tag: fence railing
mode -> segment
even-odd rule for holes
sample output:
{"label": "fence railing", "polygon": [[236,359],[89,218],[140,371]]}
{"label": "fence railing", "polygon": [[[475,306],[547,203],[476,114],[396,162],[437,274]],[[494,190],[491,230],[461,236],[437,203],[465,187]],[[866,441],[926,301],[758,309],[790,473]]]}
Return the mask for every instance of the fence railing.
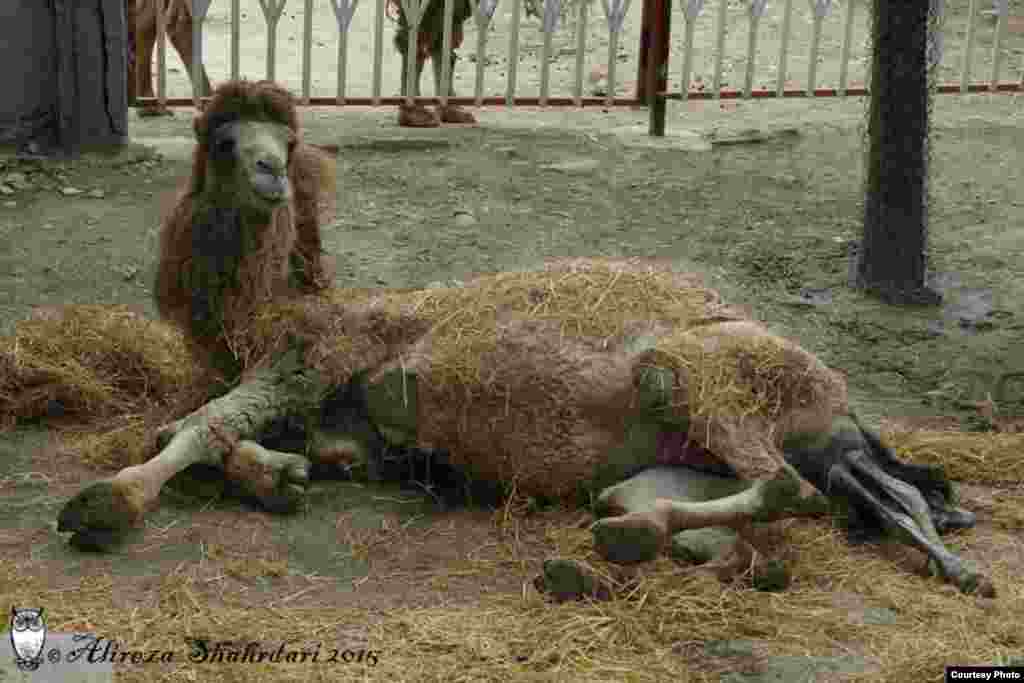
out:
{"label": "fence railing", "polygon": [[[623,106],[666,100],[865,95],[868,85],[850,82],[850,60],[857,43],[853,29],[859,13],[869,12],[868,0],[798,0],[809,5],[811,21],[805,87],[788,88],[795,0],[744,0],[739,11],[746,13],[746,65],[740,88],[725,88],[726,35],[737,10],[728,1],[682,0],[683,38],[678,92],[668,91],[671,0],[642,0],[637,90],[632,96],[616,97],[620,43],[631,0],[598,0],[607,33],[606,84],[603,96],[584,95],[585,56],[587,51],[589,0],[573,2],[575,60],[571,94],[551,94],[550,75],[553,36],[564,13],[560,0],[542,0],[539,97],[517,95],[522,0],[501,0],[511,4],[504,94],[484,92],[489,33],[500,0],[473,0],[477,42],[473,96],[446,97],[453,74],[447,59],[442,68],[440,96],[383,95],[383,54],[388,0],[374,0],[371,95],[354,97],[348,90],[350,33],[361,0],[316,0],[317,5],[329,4],[337,26],[336,84],[333,96],[312,94],[314,0],[291,0],[303,6],[300,102],[309,105],[394,105],[402,102],[445,103],[482,106]],[[999,80],[1004,67],[1003,48],[1009,15],[1009,0],[990,0],[995,21],[991,50],[991,69],[985,81],[971,83],[982,0],[970,0],[959,82],[939,84],[938,93],[1024,92],[1024,72],[1011,81]],[[157,97],[139,99],[137,105],[200,106],[201,71],[192,69],[192,98],[167,97],[166,19],[172,3],[190,2],[193,20],[193,65],[204,64],[203,33],[212,0],[157,0]],[[755,88],[761,36],[769,3],[782,10],[777,52],[771,56],[777,74],[774,88]],[[839,7],[842,29],[838,85],[818,86],[823,25]],[[714,46],[710,88],[693,87],[694,61],[699,51],[695,32],[704,12],[713,12]],[[278,63],[278,29],[288,0],[258,0],[266,31],[265,78],[276,79]],[[414,54],[419,25],[428,2],[444,2],[445,17],[452,17],[455,0],[399,0],[409,21],[409,54]],[[241,0],[216,0],[230,3],[230,77],[241,77]],[[944,35],[942,29],[933,34],[929,50],[933,64],[940,64],[944,53]],[[452,41],[450,20],[444,23],[443,45],[447,51]],[[942,25],[945,0],[931,0]],[[244,76],[256,77],[255,69],[245,68]],[[405,91],[411,93],[412,71]]]}

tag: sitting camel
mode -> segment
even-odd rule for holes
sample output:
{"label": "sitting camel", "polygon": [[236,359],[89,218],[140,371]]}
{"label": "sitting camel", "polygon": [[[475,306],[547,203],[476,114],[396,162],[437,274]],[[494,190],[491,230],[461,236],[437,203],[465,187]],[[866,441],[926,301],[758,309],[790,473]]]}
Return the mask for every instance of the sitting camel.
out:
{"label": "sitting camel", "polygon": [[[59,530],[73,532],[72,542],[103,548],[140,521],[170,477],[196,462],[214,466],[271,510],[293,509],[302,499],[312,465],[380,467],[384,445],[442,453],[447,464],[475,479],[507,483],[524,495],[569,499],[598,494],[600,518],[593,528],[596,548],[609,560],[622,563],[652,559],[678,530],[713,526],[735,529],[738,557],[761,549],[755,524],[794,515],[823,513],[827,496],[844,499],[862,520],[899,534],[930,557],[939,573],[965,592],[995,593],[989,581],[942,545],[940,532],[973,524],[973,516],[951,506],[951,487],[940,470],[901,462],[850,412],[844,380],[812,354],[745,318],[694,277],[639,261],[570,258],[534,270],[483,276],[462,286],[411,291],[336,290],[302,283],[320,283],[317,211],[326,187],[300,140],[293,99],[271,83],[232,82],[221,86],[196,123],[196,161],[189,189],[163,227],[156,297],[161,314],[184,330],[199,361],[231,378],[233,388],[191,415],[161,429],[158,455],[81,491],[60,511]],[[270,436],[284,421],[301,423],[307,447],[302,454],[278,451]],[[702,484],[710,469],[730,475],[726,486],[710,489]]]}
{"label": "sitting camel", "polygon": [[[126,0],[126,18],[128,30],[128,101],[133,104],[137,98],[155,98],[151,67],[157,39],[158,2],[162,3],[168,38],[191,76],[193,65],[193,18],[191,0]],[[201,67],[201,96],[209,95],[212,89],[205,67]],[[166,109],[155,106],[140,109],[140,115],[147,116],[168,113]]]}

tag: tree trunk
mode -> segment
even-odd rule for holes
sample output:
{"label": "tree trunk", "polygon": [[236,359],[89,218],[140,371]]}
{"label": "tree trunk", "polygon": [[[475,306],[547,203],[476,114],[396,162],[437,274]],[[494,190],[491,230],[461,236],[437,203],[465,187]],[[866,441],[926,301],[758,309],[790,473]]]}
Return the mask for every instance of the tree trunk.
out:
{"label": "tree trunk", "polygon": [[892,303],[937,303],[941,297],[926,286],[928,139],[930,94],[927,46],[932,11],[928,2],[892,2],[888,0],[873,0],[873,51],[868,132],[869,140],[866,164],[866,194],[863,236],[856,267],[856,285]]}
{"label": "tree trunk", "polygon": [[4,0],[0,5],[0,44],[5,45],[3,77],[0,81],[4,94],[0,101],[0,143],[16,145],[21,153],[33,155],[72,155],[92,149],[108,149],[124,144],[127,139],[126,49],[127,39],[123,0]]}

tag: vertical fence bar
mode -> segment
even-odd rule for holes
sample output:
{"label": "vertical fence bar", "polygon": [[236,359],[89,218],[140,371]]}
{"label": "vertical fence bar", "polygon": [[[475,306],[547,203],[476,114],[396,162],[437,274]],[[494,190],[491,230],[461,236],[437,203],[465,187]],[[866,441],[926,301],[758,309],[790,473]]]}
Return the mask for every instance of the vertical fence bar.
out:
{"label": "vertical fence bar", "polygon": [[484,12],[482,3],[478,3],[474,13],[474,17],[477,27],[477,36],[475,82],[474,94],[475,96],[475,103],[477,107],[482,106],[484,81],[484,71],[486,60],[486,47],[488,27],[490,20]]}
{"label": "vertical fence bar", "polygon": [[240,72],[240,0],[231,0],[231,37],[230,58],[231,64],[230,71],[232,80],[238,80]]}
{"label": "vertical fence bar", "polygon": [[277,30],[287,0],[259,0],[267,26],[267,65],[266,78],[271,81],[276,80],[276,64]]}
{"label": "vertical fence bar", "polygon": [[[192,23],[193,43],[192,66],[190,77],[192,88],[194,105],[198,110],[201,106],[200,98],[203,88],[204,61],[203,56],[203,25],[207,15],[211,0],[192,0],[191,6],[192,14]],[[188,7],[182,7],[180,11],[188,11]]]}
{"label": "vertical fence bar", "polygon": [[[454,0],[444,0],[443,15],[444,19],[442,35],[442,47],[441,84],[435,83],[435,88],[439,88],[441,92],[435,92],[435,97],[440,97],[442,107],[447,106],[452,76],[451,63],[452,26],[454,15]],[[425,10],[425,4],[431,0],[425,0],[421,5]]]}
{"label": "vertical fence bar", "polygon": [[347,59],[348,35],[351,21],[358,6],[358,0],[332,0],[331,4],[336,20],[339,31],[337,62],[338,73],[336,99],[338,105],[344,105],[347,80]]}
{"label": "vertical fence bar", "polygon": [[381,97],[382,75],[382,56],[384,20],[386,12],[386,4],[387,0],[377,0],[376,5],[376,9],[374,31],[374,38],[372,100],[374,106],[379,106]]}
{"label": "vertical fence bar", "polygon": [[782,97],[784,93],[787,73],[787,60],[789,43],[791,30],[792,8],[793,0],[785,0],[782,29],[779,52],[776,94],[778,97]]}
{"label": "vertical fence bar", "polygon": [[617,51],[619,35],[619,31],[611,30],[609,38],[606,103],[607,106],[612,106],[613,103],[616,84]]}
{"label": "vertical fence bar", "polygon": [[684,44],[683,67],[681,79],[681,96],[683,100],[687,100],[689,96],[690,82],[692,70],[693,46],[695,23],[703,7],[704,0],[688,0],[684,9],[685,25]]}
{"label": "vertical fence bar", "polygon": [[409,65],[404,85],[406,96],[405,102],[409,105],[413,104],[413,98],[420,95],[420,85],[415,66],[417,60],[419,27],[422,17],[422,11],[429,0],[400,0],[408,25],[407,48],[407,61]]}
{"label": "vertical fence bar", "polygon": [[750,8],[749,19],[748,50],[747,48],[748,59],[744,87],[744,97],[750,98],[756,69],[756,57],[759,23],[762,17],[768,0],[752,0]]}
{"label": "vertical fence bar", "polygon": [[580,0],[577,4],[576,43],[575,88],[575,102],[576,106],[582,106],[583,80],[583,72],[585,64],[585,48],[586,44],[588,8],[589,0]]}
{"label": "vertical fence bar", "polygon": [[513,0],[512,5],[512,23],[509,40],[509,56],[507,76],[506,101],[506,106],[512,107],[514,102],[517,71],[517,67],[519,56],[519,33],[521,16],[521,0]]}
{"label": "vertical fence bar", "polygon": [[305,0],[304,13],[303,46],[302,79],[302,103],[308,106],[310,101],[311,79],[311,59],[312,37],[313,0]]}
{"label": "vertical fence bar", "polygon": [[603,6],[609,31],[609,46],[607,72],[607,81],[606,106],[612,106],[616,88],[617,54],[617,50],[623,22],[632,0],[615,0],[611,3],[607,0],[603,0]]}
{"label": "vertical fence bar", "polygon": [[994,93],[998,90],[998,78],[1002,60],[1002,44],[1005,33],[1008,11],[1008,0],[995,0],[995,7],[997,14],[997,19],[993,41],[992,66],[990,88]]}
{"label": "vertical fence bar", "polygon": [[975,37],[975,22],[977,15],[977,0],[970,0],[967,20],[968,22],[968,28],[967,37],[962,65],[960,89],[961,93],[966,94],[969,90],[969,83]]}
{"label": "vertical fence bar", "polygon": [[728,4],[727,0],[719,0],[717,20],[716,43],[716,48],[714,62],[713,89],[714,89],[713,97],[720,100],[721,92],[721,85],[726,33],[727,9]]}
{"label": "vertical fence bar", "polygon": [[556,27],[561,9],[559,0],[544,0],[543,10],[542,27],[543,36],[540,60],[541,64],[540,96],[539,103],[542,107],[547,106],[550,80],[550,59],[553,33]]}
{"label": "vertical fence bar", "polygon": [[847,92],[848,78],[848,69],[852,40],[852,34],[855,4],[855,0],[847,0],[843,43],[841,57],[839,84],[839,93],[841,97],[845,97]]}
{"label": "vertical fence bar", "polygon": [[[808,70],[807,97],[813,97],[816,89],[817,63],[818,54],[820,50],[820,43],[822,24],[824,15],[827,10],[827,0],[812,0],[812,9],[813,15],[812,34]],[[824,13],[821,9],[823,5],[826,7]]]}
{"label": "vertical fence bar", "polygon": [[[160,108],[165,108],[167,99],[166,86],[167,74],[166,49],[167,7],[163,1],[156,3],[157,31],[157,59],[158,65],[157,72],[157,95]],[[141,69],[152,69],[151,65],[141,63],[140,58],[141,52],[136,51],[136,72],[141,74]]]}

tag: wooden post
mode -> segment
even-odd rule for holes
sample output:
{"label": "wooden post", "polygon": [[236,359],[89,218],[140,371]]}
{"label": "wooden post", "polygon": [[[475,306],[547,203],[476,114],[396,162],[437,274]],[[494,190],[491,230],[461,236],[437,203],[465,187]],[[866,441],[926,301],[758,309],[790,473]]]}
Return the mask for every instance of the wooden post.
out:
{"label": "wooden post", "polygon": [[660,137],[665,136],[665,124],[667,104],[666,94],[668,79],[668,63],[670,42],[671,0],[645,0],[645,9],[650,2],[650,46],[647,56],[647,64],[645,88],[650,107],[649,135]]}
{"label": "wooden post", "polygon": [[643,0],[642,4],[641,27],[638,56],[638,71],[636,83],[636,96],[641,105],[648,105],[648,75],[649,53],[651,42],[651,30],[650,21],[651,13],[650,6],[654,0]]}

